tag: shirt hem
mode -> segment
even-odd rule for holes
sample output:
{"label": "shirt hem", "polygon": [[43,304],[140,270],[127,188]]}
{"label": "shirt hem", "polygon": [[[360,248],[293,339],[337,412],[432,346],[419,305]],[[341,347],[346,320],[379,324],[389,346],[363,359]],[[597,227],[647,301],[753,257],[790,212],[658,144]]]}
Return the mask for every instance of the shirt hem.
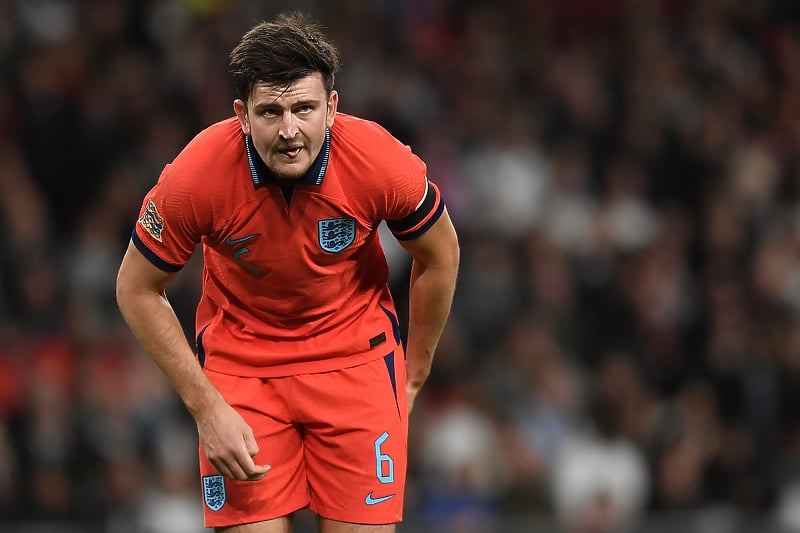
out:
{"label": "shirt hem", "polygon": [[305,361],[275,365],[267,365],[261,366],[225,359],[224,356],[206,357],[204,368],[213,372],[240,377],[277,378],[305,374],[314,374],[335,371],[361,365],[384,357],[388,354],[397,350],[397,346],[393,347],[384,345],[379,348],[358,354],[310,361]]}

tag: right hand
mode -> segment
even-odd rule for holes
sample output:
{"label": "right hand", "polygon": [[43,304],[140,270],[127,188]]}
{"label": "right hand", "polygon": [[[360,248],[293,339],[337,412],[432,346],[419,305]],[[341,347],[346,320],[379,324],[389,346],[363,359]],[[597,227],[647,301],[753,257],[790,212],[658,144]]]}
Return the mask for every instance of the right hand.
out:
{"label": "right hand", "polygon": [[271,468],[269,465],[255,465],[254,458],[259,450],[252,429],[235,409],[223,401],[216,404],[206,412],[196,418],[199,438],[207,458],[220,474],[230,479],[246,481],[254,481],[263,478]]}

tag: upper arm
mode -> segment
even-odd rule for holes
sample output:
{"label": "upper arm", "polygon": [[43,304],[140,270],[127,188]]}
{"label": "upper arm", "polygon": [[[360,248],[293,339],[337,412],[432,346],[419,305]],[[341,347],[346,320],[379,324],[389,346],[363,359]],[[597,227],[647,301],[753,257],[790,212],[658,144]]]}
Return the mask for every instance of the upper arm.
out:
{"label": "upper arm", "polygon": [[123,298],[127,295],[144,292],[150,292],[163,293],[167,285],[175,276],[177,272],[167,272],[157,267],[141,253],[131,240],[123,258],[117,277],[117,299]]}
{"label": "upper arm", "polygon": [[460,253],[457,235],[454,226],[445,208],[437,221],[422,235],[412,240],[400,240],[401,245],[410,253],[415,260],[428,267],[443,268],[457,270],[459,262]]}

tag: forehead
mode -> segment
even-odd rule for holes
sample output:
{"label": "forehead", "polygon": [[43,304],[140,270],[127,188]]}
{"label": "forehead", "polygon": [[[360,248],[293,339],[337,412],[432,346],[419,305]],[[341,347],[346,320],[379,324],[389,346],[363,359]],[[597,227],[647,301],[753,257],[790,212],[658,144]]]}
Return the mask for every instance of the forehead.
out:
{"label": "forehead", "polygon": [[275,85],[263,82],[256,83],[253,87],[250,98],[252,105],[265,104],[271,104],[275,103],[279,104],[320,99],[325,99],[325,90],[321,74],[317,73],[313,73],[297,80],[290,85]]}

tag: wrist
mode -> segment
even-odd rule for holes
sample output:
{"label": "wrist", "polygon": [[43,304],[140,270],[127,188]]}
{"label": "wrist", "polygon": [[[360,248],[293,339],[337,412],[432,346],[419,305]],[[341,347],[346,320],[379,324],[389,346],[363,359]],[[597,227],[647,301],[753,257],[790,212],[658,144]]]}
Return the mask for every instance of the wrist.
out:
{"label": "wrist", "polygon": [[421,387],[427,379],[430,373],[430,366],[425,367],[419,367],[415,368],[409,367],[407,370],[407,380],[408,384],[417,387]]}
{"label": "wrist", "polygon": [[209,382],[194,388],[190,393],[184,395],[182,399],[185,406],[188,411],[196,420],[201,417],[221,401],[225,401],[215,387]]}

